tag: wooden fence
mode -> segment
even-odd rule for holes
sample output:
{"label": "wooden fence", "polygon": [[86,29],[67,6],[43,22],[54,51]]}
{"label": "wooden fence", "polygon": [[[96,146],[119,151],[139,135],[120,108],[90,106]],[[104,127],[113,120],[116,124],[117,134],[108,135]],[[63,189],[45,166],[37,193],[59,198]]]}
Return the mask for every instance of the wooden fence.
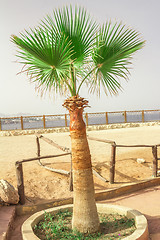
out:
{"label": "wooden fence", "polygon": [[[84,113],[84,120],[86,124],[86,126],[95,125],[102,125],[116,123],[123,123],[142,122],[160,121],[160,110],[139,110],[137,111],[124,111],[108,112],[88,113]],[[20,130],[28,129],[47,128],[64,127],[68,127],[70,122],[69,118],[69,114],[60,114],[58,115],[54,115],[32,116],[11,117],[7,118],[0,118],[0,130],[9,130],[22,129]]]}
{"label": "wooden fence", "polygon": [[[50,139],[43,136],[39,134],[36,134],[37,155],[37,157],[32,158],[24,159],[20,161],[16,161],[15,166],[16,170],[17,182],[17,186],[19,197],[19,203],[24,205],[25,201],[24,183],[23,172],[23,168],[22,164],[27,162],[36,161],[38,160],[40,165],[46,169],[54,172],[70,176],[69,187],[70,191],[73,191],[73,187],[72,168],[72,158],[71,160],[71,167],[69,172],[62,169],[56,169],[48,167],[41,163],[41,159],[53,158],[63,156],[69,155],[72,157],[72,156],[71,152],[69,148],[58,145],[57,143]],[[66,153],[53,155],[41,156],[41,152],[39,139],[41,139],[54,147],[55,147],[61,150]],[[93,174],[101,180],[105,182],[107,182],[107,180],[99,174],[96,170],[92,169],[93,170]],[[88,138],[91,140],[97,140],[94,138]],[[110,143],[110,141],[104,140],[106,143]]]}
{"label": "wooden fence", "polygon": [[110,183],[114,183],[115,173],[116,157],[116,151],[117,147],[122,147],[126,148],[129,147],[129,148],[133,147],[152,148],[153,159],[152,164],[152,175],[154,178],[158,176],[158,175],[157,171],[159,170],[158,167],[158,162],[160,159],[159,157],[158,159],[158,153],[157,148],[160,147],[160,144],[154,145],[119,145],[114,142],[114,143],[111,144],[111,152],[110,169]]}
{"label": "wooden fence", "polygon": [[[24,204],[25,202],[24,182],[23,175],[23,168],[22,164],[24,163],[38,160],[41,166],[47,169],[48,170],[62,174],[68,175],[70,176],[69,187],[70,191],[73,191],[73,187],[72,168],[72,157],[71,160],[71,167],[69,172],[66,171],[61,169],[56,169],[48,167],[41,163],[40,159],[52,158],[69,155],[72,156],[70,149],[66,147],[62,147],[52,140],[41,135],[37,134],[36,135],[37,153],[37,157],[25,159],[21,160],[23,161],[18,161],[15,163],[17,180],[17,187],[20,200],[19,199],[20,204]],[[154,145],[119,145],[115,142],[111,140],[100,139],[98,138],[92,137],[88,137],[89,141],[90,140],[101,142],[108,144],[110,144],[111,148],[111,153],[109,167],[110,168],[109,175],[109,181],[112,185],[114,182],[115,175],[116,157],[116,151],[117,147],[130,147],[139,147],[152,148],[153,159],[152,162],[152,175],[155,179],[158,175],[158,161],[159,161],[157,148],[160,147],[160,144]],[[41,139],[53,146],[61,150],[66,153],[55,155],[53,155],[41,156],[41,152],[39,139]],[[107,178],[105,178],[99,174],[96,170],[92,169],[93,170],[93,174],[101,180],[105,182],[108,182]]]}
{"label": "wooden fence", "polygon": [[158,159],[158,149],[156,148],[160,147],[160,144],[152,145],[123,145],[115,144],[117,143],[111,140],[108,140],[100,139],[92,137],[88,137],[89,140],[92,140],[101,142],[106,143],[111,145],[111,149],[110,166],[110,170],[109,181],[112,185],[114,182],[115,174],[116,156],[116,149],[119,148],[123,148],[121,147],[128,148],[126,147],[133,148],[137,147],[144,148],[152,148],[153,159],[152,164],[152,175],[153,177],[157,177],[158,175],[157,171],[159,170],[158,167],[158,162],[160,159],[159,157]]}

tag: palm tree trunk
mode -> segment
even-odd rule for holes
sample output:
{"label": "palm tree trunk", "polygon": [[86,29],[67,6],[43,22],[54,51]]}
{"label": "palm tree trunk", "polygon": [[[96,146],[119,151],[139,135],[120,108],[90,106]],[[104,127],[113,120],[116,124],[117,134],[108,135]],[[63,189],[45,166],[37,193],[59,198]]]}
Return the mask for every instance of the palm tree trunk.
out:
{"label": "palm tree trunk", "polygon": [[83,106],[79,107],[74,105],[75,106],[69,109],[70,115],[70,133],[71,137],[72,155],[73,179],[74,200],[73,213],[72,224],[72,228],[84,233],[88,232],[90,233],[95,232],[99,230],[99,220],[95,201],[95,197],[93,177],[92,171],[91,158],[90,152],[86,135],[86,128],[85,124],[83,120]]}

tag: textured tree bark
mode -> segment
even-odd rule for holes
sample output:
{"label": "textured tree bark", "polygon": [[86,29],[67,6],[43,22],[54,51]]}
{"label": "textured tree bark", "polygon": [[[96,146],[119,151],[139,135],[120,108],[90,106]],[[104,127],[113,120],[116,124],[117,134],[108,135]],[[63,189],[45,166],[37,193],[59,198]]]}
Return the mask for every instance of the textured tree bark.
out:
{"label": "textured tree bark", "polygon": [[81,108],[75,108],[70,111],[70,133],[71,137],[72,155],[73,179],[74,200],[73,213],[72,224],[72,228],[84,233],[89,232],[89,233],[98,231],[100,225],[96,206],[95,199],[94,185],[93,178],[90,152],[86,135],[86,128],[85,124],[83,120],[83,107]]}

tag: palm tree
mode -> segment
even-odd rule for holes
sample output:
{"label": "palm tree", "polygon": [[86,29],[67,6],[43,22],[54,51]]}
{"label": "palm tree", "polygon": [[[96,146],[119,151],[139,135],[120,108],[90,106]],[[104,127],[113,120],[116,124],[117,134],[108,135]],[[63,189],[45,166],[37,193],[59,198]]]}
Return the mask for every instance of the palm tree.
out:
{"label": "palm tree", "polygon": [[88,101],[79,96],[82,85],[85,84],[89,87],[90,92],[100,91],[101,86],[103,86],[105,93],[116,94],[121,89],[120,78],[127,79],[128,73],[128,68],[133,53],[142,48],[144,44],[137,32],[119,23],[112,24],[110,21],[101,26],[91,19],[89,15],[84,8],[76,7],[73,10],[71,6],[53,11],[53,17],[47,15],[37,28],[26,30],[18,36],[13,35],[11,39],[18,47],[18,52],[17,56],[21,59],[20,62],[24,65],[23,72],[26,72],[29,78],[35,83],[42,92],[51,91],[62,93],[70,92],[71,97],[66,100],[63,105],[69,110],[70,116],[70,130],[72,150],[73,172],[74,201],[73,212],[72,227],[81,232],[95,232],[99,230],[99,221],[95,201],[94,185],[92,172],[91,157],[86,134],[86,127],[83,118],[83,109],[88,106]]}

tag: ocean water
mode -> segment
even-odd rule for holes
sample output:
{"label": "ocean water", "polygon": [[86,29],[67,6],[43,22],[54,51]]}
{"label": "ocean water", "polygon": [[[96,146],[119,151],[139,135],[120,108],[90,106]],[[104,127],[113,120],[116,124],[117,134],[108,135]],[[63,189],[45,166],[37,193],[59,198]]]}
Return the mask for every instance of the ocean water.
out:
{"label": "ocean water", "polygon": [[[42,128],[44,127],[43,118],[42,116],[37,117],[31,116],[33,117],[23,117],[23,129],[35,129]],[[45,127],[48,128],[65,127],[65,115],[59,115],[47,116],[46,114],[45,119]],[[17,118],[2,118],[1,121],[1,130],[10,130],[21,129],[21,118],[19,117]],[[88,125],[101,125],[106,124],[106,114],[104,113],[88,113]],[[124,112],[109,112],[107,115],[108,124],[117,123],[124,123],[125,121],[125,117]],[[160,110],[156,110],[158,111],[148,111],[144,112],[144,122],[155,121],[160,121]],[[142,114],[141,110],[136,112],[126,112],[126,116],[127,120],[128,123],[135,122],[142,122]],[[68,127],[70,123],[69,119],[69,115],[67,115],[67,125]],[[84,114],[84,119],[85,123],[87,123],[86,116],[86,114]]]}

